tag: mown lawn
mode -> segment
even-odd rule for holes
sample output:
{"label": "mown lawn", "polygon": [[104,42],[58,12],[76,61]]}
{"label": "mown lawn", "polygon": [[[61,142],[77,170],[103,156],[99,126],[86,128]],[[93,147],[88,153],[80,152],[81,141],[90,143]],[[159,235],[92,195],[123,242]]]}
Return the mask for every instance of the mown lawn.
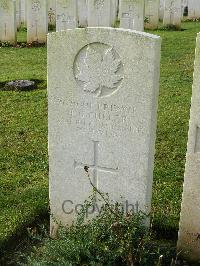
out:
{"label": "mown lawn", "polygon": [[0,246],[13,234],[19,231],[22,225],[34,220],[36,216],[42,212],[47,212],[48,200],[48,168],[47,145],[47,106],[46,83],[46,48],[25,48],[21,49],[11,48],[0,48],[0,84],[10,80],[19,79],[30,79],[37,80],[38,84],[38,90],[33,92],[0,92],[0,146],[1,147],[0,158]]}
{"label": "mown lawn", "polygon": [[[22,226],[31,223],[39,214],[48,212],[48,167],[47,144],[47,104],[46,81],[46,48],[0,48],[0,87],[7,81],[18,79],[29,79],[38,81],[38,90],[31,92],[0,92],[0,145],[1,149],[0,158],[0,246],[14,234],[19,231]],[[177,231],[179,218],[185,158],[187,137],[192,80],[196,33],[200,31],[200,23],[192,22],[183,24],[184,31],[152,31],[163,38],[162,49],[161,72],[156,151],[153,194],[154,226],[159,231],[166,231],[169,236],[172,231]],[[25,32],[21,32],[18,39],[24,41]]]}
{"label": "mown lawn", "polygon": [[189,122],[189,115],[191,98],[194,60],[196,41],[196,35],[200,30],[200,23],[183,23],[182,27],[184,30],[179,32],[173,31],[156,31],[155,34],[162,36],[162,52],[161,65],[160,88],[158,116],[157,138],[156,145],[156,154],[154,176],[153,205],[155,212],[155,226],[167,231],[178,230],[183,180],[187,142],[187,138]]}

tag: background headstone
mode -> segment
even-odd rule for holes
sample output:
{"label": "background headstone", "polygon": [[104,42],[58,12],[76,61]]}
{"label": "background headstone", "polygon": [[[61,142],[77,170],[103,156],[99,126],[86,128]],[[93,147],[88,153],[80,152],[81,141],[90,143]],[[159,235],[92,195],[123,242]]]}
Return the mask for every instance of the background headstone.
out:
{"label": "background headstone", "polygon": [[111,25],[111,14],[112,2],[107,0],[87,0],[88,2],[88,26],[91,27],[98,27],[96,26],[103,27],[110,27]]}
{"label": "background headstone", "polygon": [[111,25],[114,26],[116,25],[117,18],[118,12],[118,0],[111,0]]}
{"label": "background headstone", "polygon": [[119,4],[118,17],[119,21],[121,17],[121,8],[122,0],[119,0]]}
{"label": "background headstone", "polygon": [[29,43],[36,42],[41,43],[45,43],[46,41],[46,36],[48,32],[48,15],[47,4],[47,0],[27,0],[27,42]]}
{"label": "background headstone", "polygon": [[145,28],[150,29],[154,29],[158,28],[159,16],[160,0],[145,0],[145,19],[147,19],[147,22],[145,24]]}
{"label": "background headstone", "polygon": [[144,29],[144,0],[121,0],[121,11],[120,26],[121,28],[130,29],[141,31],[145,30]]}
{"label": "background headstone", "polygon": [[21,0],[16,0],[16,23],[18,30],[21,26]]}
{"label": "background headstone", "polygon": [[200,34],[198,34],[197,40],[196,55],[194,73],[192,97],[189,130],[187,151],[185,171],[184,185],[181,214],[179,233],[178,246],[178,250],[181,251],[180,256],[181,254],[184,258],[198,262],[200,261],[200,103],[200,38]]}
{"label": "background headstone", "polygon": [[79,23],[78,23],[80,27],[87,27],[87,0],[78,0],[78,19]]}
{"label": "background headstone", "polygon": [[177,28],[181,28],[181,20],[182,16],[181,11],[181,0],[165,0],[164,7],[164,12],[163,25],[167,27],[168,26],[172,26],[172,25],[176,27]]}
{"label": "background headstone", "polygon": [[199,19],[200,17],[200,1],[198,0],[189,0],[188,3],[188,19]]}
{"label": "background headstone", "polygon": [[77,1],[75,0],[56,0],[56,31],[60,31],[63,30],[76,28],[78,25],[78,12]]}
{"label": "background headstone", "polygon": [[3,42],[9,41],[11,44],[15,44],[16,42],[16,28],[17,30],[16,23],[16,2],[11,0],[0,0],[0,41]]}
{"label": "background headstone", "polygon": [[[70,224],[74,218],[78,204],[82,204],[91,194],[93,190],[88,177],[88,173],[93,184],[101,191],[109,194],[112,200],[137,206],[141,210],[148,212],[150,210],[153,172],[154,151],[156,131],[156,121],[159,73],[160,49],[160,37],[144,33],[120,29],[106,28],[87,28],[48,34],[48,75],[49,131],[50,190],[51,211],[54,219],[60,221],[65,225]],[[51,228],[52,235],[56,229],[52,221]]]}
{"label": "background headstone", "polygon": [[21,22],[25,27],[27,24],[26,12],[27,8],[27,0],[21,0]]}
{"label": "background headstone", "polygon": [[159,16],[159,20],[161,20],[162,21],[164,17],[164,0],[160,0],[160,5]]}

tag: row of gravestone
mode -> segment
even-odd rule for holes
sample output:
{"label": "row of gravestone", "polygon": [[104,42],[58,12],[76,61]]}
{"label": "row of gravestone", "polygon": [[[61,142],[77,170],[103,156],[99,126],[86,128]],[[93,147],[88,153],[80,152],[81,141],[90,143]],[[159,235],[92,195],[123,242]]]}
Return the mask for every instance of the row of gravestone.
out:
{"label": "row of gravestone", "polygon": [[[87,28],[56,32],[48,35],[48,67],[49,153],[50,201],[52,218],[51,223],[51,235],[55,234],[60,222],[64,225],[70,225],[81,205],[92,193],[94,186],[99,191],[109,194],[111,199],[122,203],[125,209],[134,212],[141,210],[149,213],[151,206],[153,172],[156,130],[157,103],[158,97],[161,41],[159,36],[151,35],[146,33],[122,29],[106,28]],[[197,39],[197,43],[193,90],[189,136],[183,198],[179,236],[178,249],[184,257],[200,262],[200,109],[200,34]],[[98,213],[100,205],[97,192],[93,208],[88,212],[88,218]]]}
{"label": "row of gravestone", "polygon": [[[91,27],[106,27],[115,26],[118,17],[120,21],[120,27],[142,31],[144,30],[144,20],[146,28],[157,28],[159,20],[160,0],[76,0],[0,0],[0,41],[3,42],[8,41],[11,43],[16,43],[16,34],[17,26],[19,27],[21,21],[27,25],[27,42],[30,43],[34,42],[45,43],[48,30],[48,22],[52,25],[56,25],[56,31],[88,26]],[[166,26],[173,25],[180,29],[181,25],[182,11],[181,6],[181,0],[165,0],[164,5],[164,13],[163,24]]]}

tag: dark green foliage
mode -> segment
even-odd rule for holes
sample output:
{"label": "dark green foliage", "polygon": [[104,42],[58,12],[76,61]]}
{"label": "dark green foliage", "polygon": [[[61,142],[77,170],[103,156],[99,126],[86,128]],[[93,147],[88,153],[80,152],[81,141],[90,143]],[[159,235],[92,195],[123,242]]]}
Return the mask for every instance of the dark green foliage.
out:
{"label": "dark green foliage", "polygon": [[56,31],[56,26],[54,25],[49,24],[48,27],[48,31]]}
{"label": "dark green foliage", "polygon": [[0,40],[0,47],[8,47],[12,46],[10,42],[9,41],[1,42]]}
{"label": "dark green foliage", "polygon": [[166,255],[171,255],[175,252],[168,246],[163,247],[154,241],[148,228],[144,225],[144,221],[149,218],[142,213],[138,213],[134,214],[130,213],[125,215],[120,204],[113,204],[107,199],[101,210],[100,214],[95,218],[90,221],[86,221],[85,217],[87,216],[88,209],[92,207],[93,198],[91,201],[87,201],[79,214],[75,223],[68,229],[61,227],[57,239],[50,239],[46,240],[45,245],[35,251],[35,252],[29,260],[29,265],[145,265],[143,266],[155,265],[163,251]]}

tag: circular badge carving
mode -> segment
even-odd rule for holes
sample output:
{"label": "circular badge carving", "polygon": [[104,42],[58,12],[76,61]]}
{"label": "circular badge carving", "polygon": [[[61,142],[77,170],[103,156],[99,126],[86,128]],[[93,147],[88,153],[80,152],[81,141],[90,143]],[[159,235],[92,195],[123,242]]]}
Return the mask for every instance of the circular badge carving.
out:
{"label": "circular badge carving", "polygon": [[105,0],[95,0],[95,7],[96,9],[100,9],[103,8],[104,4],[105,4]]}
{"label": "circular badge carving", "polygon": [[9,8],[8,1],[6,0],[0,2],[0,7],[3,9],[5,9],[3,10],[7,12]]}
{"label": "circular badge carving", "polygon": [[123,66],[120,57],[116,51],[111,46],[101,43],[91,43],[81,49],[77,55],[75,59],[74,66],[74,75],[77,82],[80,87],[84,92],[92,94],[97,97],[102,97],[110,95],[117,91],[123,79]]}
{"label": "circular badge carving", "polygon": [[38,12],[40,10],[41,6],[40,1],[36,0],[34,0],[32,3],[32,10],[36,12]]}

